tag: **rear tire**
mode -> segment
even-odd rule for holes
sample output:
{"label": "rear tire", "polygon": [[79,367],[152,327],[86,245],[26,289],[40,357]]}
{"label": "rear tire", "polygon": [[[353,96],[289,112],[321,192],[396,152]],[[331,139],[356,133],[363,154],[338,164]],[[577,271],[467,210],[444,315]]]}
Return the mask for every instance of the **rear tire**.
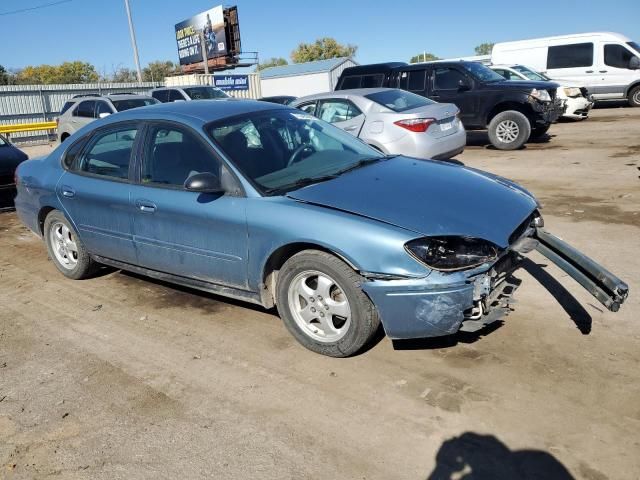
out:
{"label": "rear tire", "polygon": [[380,322],[375,308],[360,286],[365,280],[345,263],[331,254],[315,250],[306,250],[295,255],[288,259],[279,272],[276,290],[276,295],[278,311],[286,327],[296,340],[309,350],[332,357],[346,357],[355,354],[371,341],[379,327]]}
{"label": "rear tire", "polygon": [[79,280],[89,277],[95,270],[96,266],[71,224],[61,212],[53,209],[45,218],[43,233],[49,256],[58,270],[68,278]]}
{"label": "rear tire", "polygon": [[631,107],[640,107],[640,85],[638,85],[631,89],[628,94],[628,102]]}
{"label": "rear tire", "polygon": [[495,147],[501,150],[514,150],[522,147],[529,138],[531,134],[531,126],[527,117],[523,114],[517,111],[505,111],[496,115],[491,121],[488,127],[488,134],[491,144]]}
{"label": "rear tire", "polygon": [[530,139],[536,139],[541,137],[545,134],[547,133],[550,128],[551,124],[549,124],[542,126],[533,128],[530,137]]}

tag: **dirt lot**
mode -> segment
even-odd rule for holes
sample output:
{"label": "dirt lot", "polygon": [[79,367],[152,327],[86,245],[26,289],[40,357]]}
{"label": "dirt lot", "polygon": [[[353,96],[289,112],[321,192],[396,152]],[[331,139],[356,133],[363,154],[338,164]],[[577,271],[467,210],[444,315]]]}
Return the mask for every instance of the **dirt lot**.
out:
{"label": "dirt lot", "polygon": [[147,478],[374,479],[640,479],[640,325],[638,319],[640,303],[640,109],[610,108],[595,110],[590,121],[554,125],[549,140],[516,152],[501,152],[484,147],[485,135],[470,135],[470,145],[459,161],[518,180],[542,200],[548,228],[603,263],[630,284],[632,296],[617,315],[606,312],[581,288],[538,255],[517,276],[524,281],[517,294],[518,304],[505,322],[477,336],[459,335],[451,339],[396,343],[383,339],[366,353],[351,359],[330,359],[305,351],[288,335],[277,316],[248,305],[118,272],[78,283],[63,278],[48,259],[43,244],[19,224],[14,213],[0,214],[0,478],[131,479]]}

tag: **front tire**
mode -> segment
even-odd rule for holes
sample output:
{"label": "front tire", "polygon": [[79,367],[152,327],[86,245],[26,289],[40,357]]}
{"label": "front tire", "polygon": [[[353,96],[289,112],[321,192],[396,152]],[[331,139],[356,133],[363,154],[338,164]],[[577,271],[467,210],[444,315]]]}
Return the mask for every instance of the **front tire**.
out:
{"label": "front tire", "polygon": [[488,134],[491,144],[495,147],[501,150],[513,150],[521,148],[531,135],[531,126],[527,117],[523,114],[517,111],[505,111],[496,115],[491,121],[488,127]]}
{"label": "front tire", "polygon": [[49,255],[57,269],[67,277],[73,279],[83,279],[88,277],[95,271],[95,264],[74,229],[70,223],[60,211],[54,210],[47,215],[44,224],[44,239]]}
{"label": "front tire", "polygon": [[640,85],[633,87],[629,92],[628,97],[628,102],[631,107],[640,107]]}
{"label": "front tire", "polygon": [[285,325],[294,338],[305,347],[317,353],[334,357],[348,357],[360,351],[372,338],[379,327],[380,321],[374,306],[360,287],[364,279],[346,264],[334,256],[325,252],[314,250],[306,250],[295,255],[286,261],[279,273],[276,290],[276,296],[278,311]]}

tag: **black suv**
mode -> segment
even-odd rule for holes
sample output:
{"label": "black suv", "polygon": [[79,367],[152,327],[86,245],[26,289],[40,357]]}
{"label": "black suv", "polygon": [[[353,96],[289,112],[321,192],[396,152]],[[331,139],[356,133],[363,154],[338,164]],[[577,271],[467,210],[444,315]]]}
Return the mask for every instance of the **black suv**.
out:
{"label": "black suv", "polygon": [[556,97],[557,84],[552,82],[530,81],[509,81],[484,65],[476,62],[460,61],[440,61],[408,65],[400,62],[365,65],[346,68],[340,76],[336,90],[375,87],[399,88],[443,103],[454,103],[460,110],[460,117],[466,129],[473,130],[487,129],[490,141],[497,149],[510,150],[519,148],[530,138],[536,138],[547,132],[551,123],[555,122],[565,111],[564,103]]}

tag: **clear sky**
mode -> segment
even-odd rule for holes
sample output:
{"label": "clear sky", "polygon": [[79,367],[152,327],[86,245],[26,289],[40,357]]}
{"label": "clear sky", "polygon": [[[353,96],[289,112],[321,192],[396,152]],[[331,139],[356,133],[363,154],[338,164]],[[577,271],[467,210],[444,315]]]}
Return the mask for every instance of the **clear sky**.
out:
{"label": "clear sky", "polygon": [[[350,43],[359,46],[356,58],[361,63],[396,60],[407,61],[412,56],[426,50],[441,57],[473,55],[475,46],[481,43],[514,40],[541,36],[602,30],[620,32],[640,42],[640,0],[581,1],[423,0],[390,1],[360,0],[239,0],[229,3],[238,5],[243,51],[259,51],[260,59],[279,55],[286,58],[299,42],[310,42],[321,36],[331,36],[343,43]],[[10,11],[42,5],[56,0],[0,0],[0,35],[3,47],[0,52],[0,64],[12,69],[42,63],[56,64],[68,60],[81,60],[93,63],[100,72],[110,73],[118,66],[134,66],[123,0],[75,0],[41,9],[6,15]],[[217,0],[130,0],[142,66],[153,60],[177,60],[174,24],[195,14],[219,4]]]}

